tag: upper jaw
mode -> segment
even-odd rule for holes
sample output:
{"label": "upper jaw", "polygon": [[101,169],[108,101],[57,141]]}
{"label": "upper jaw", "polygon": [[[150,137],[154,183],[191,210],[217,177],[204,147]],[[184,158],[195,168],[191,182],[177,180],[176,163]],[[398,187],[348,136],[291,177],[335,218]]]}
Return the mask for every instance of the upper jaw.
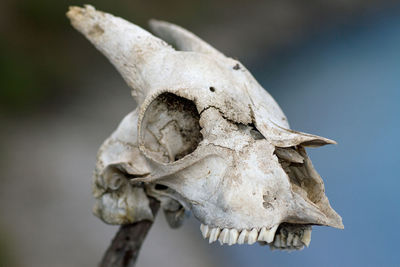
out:
{"label": "upper jaw", "polygon": [[205,239],[209,238],[209,243],[219,241],[221,245],[226,244],[230,245],[239,244],[253,244],[258,241],[260,244],[264,245],[268,244],[271,249],[294,250],[302,249],[304,246],[308,246],[311,240],[311,225],[296,224],[282,223],[282,224],[273,226],[272,228],[263,227],[250,229],[243,229],[211,227],[201,223],[200,229],[202,234]]}

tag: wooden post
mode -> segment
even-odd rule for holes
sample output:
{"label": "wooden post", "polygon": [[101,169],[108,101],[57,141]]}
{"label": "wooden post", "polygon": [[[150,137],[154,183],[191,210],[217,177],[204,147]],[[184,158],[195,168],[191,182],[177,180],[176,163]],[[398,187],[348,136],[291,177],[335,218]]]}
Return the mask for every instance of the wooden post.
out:
{"label": "wooden post", "polygon": [[[131,224],[123,225],[121,226],[104,255],[99,267],[131,267],[135,266],[139,253],[141,247],[153,223],[153,222],[148,220],[144,220],[139,222]],[[150,198],[150,206],[152,210],[154,217],[155,218],[159,208],[160,204],[156,199]]]}

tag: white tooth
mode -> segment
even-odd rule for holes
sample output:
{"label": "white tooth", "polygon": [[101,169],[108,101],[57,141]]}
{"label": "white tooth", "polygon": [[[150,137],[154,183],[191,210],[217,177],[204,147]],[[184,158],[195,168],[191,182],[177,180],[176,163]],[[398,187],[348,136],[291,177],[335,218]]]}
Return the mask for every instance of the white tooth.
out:
{"label": "white tooth", "polygon": [[305,229],[303,235],[303,237],[301,239],[302,243],[306,245],[308,247],[311,241],[311,229]]}
{"label": "white tooth", "polygon": [[229,232],[229,246],[235,244],[237,241],[239,234],[237,230],[235,229],[231,229]]}
{"label": "white tooth", "polygon": [[280,248],[281,247],[280,236],[281,235],[276,235],[275,238],[274,242],[274,246],[277,248]]}
{"label": "white tooth", "polygon": [[258,237],[258,241],[264,241],[268,243],[269,243],[273,242],[275,235],[275,233],[278,227],[278,225],[275,226],[268,230],[264,227],[261,230]]}
{"label": "white tooth", "polygon": [[227,228],[223,229],[219,237],[219,239],[218,239],[221,245],[225,243],[228,243],[229,237],[229,229],[225,229]]}
{"label": "white tooth", "polygon": [[282,233],[280,235],[280,241],[281,247],[286,247],[286,241],[287,237]]}
{"label": "white tooth", "polygon": [[270,229],[267,231],[267,234],[265,238],[265,241],[269,243],[273,242],[275,236],[276,230],[277,230],[279,225],[275,225],[277,226],[274,226]]}
{"label": "white tooth", "polygon": [[293,246],[298,247],[302,246],[303,245],[300,241],[300,239],[298,235],[295,235],[293,239]]}
{"label": "white tooth", "polygon": [[265,227],[262,227],[258,236],[258,239],[256,240],[261,241],[266,241],[265,238],[265,237],[267,233],[267,231]]}
{"label": "white tooth", "polygon": [[287,244],[286,242],[287,246],[292,246],[294,236],[295,235],[291,232],[288,233]]}
{"label": "white tooth", "polygon": [[205,239],[208,238],[210,233],[208,225],[201,224],[200,229],[202,233],[204,239],[205,237]]}
{"label": "white tooth", "polygon": [[251,232],[249,233],[247,243],[251,245],[252,244],[253,244],[257,241],[258,233],[257,229],[253,228]]}
{"label": "white tooth", "polygon": [[243,229],[240,234],[237,241],[238,244],[242,244],[247,241],[248,231],[245,229]]}
{"label": "white tooth", "polygon": [[209,242],[210,243],[215,242],[217,240],[220,233],[220,228],[213,228],[210,233]]}

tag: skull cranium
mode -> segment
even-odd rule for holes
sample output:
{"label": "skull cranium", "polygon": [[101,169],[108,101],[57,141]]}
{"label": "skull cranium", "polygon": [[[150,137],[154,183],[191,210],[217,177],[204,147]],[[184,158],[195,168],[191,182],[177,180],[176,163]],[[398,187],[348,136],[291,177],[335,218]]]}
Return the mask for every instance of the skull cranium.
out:
{"label": "skull cranium", "polygon": [[75,28],[85,35],[114,65],[132,89],[132,94],[139,107],[125,117],[117,129],[100,147],[93,183],[93,191],[97,201],[93,212],[107,223],[122,224],[154,219],[149,206],[149,196],[158,199],[171,226],[176,227],[182,223],[185,212],[190,210],[202,224],[201,231],[212,242],[218,240],[227,244],[260,242],[281,249],[298,249],[310,243],[311,225],[325,225],[339,228],[343,227],[340,216],[331,208],[325,195],[323,181],[314,169],[303,147],[336,143],[326,138],[290,130],[285,116],[276,102],[257,82],[241,63],[224,55],[191,33],[173,24],[151,20],[151,28],[159,37],[175,46],[177,50],[141,28],[122,19],[96,10],[89,5],[84,8],[72,7],[67,14]]}

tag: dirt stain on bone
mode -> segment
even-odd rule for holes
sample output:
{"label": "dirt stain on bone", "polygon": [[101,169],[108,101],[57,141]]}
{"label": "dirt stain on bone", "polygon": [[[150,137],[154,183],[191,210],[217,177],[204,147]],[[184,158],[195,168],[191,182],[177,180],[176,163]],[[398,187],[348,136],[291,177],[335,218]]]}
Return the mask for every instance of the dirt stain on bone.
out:
{"label": "dirt stain on bone", "polygon": [[104,32],[104,29],[97,24],[95,25],[94,25],[88,33],[89,36],[93,37],[97,37],[101,36]]}

